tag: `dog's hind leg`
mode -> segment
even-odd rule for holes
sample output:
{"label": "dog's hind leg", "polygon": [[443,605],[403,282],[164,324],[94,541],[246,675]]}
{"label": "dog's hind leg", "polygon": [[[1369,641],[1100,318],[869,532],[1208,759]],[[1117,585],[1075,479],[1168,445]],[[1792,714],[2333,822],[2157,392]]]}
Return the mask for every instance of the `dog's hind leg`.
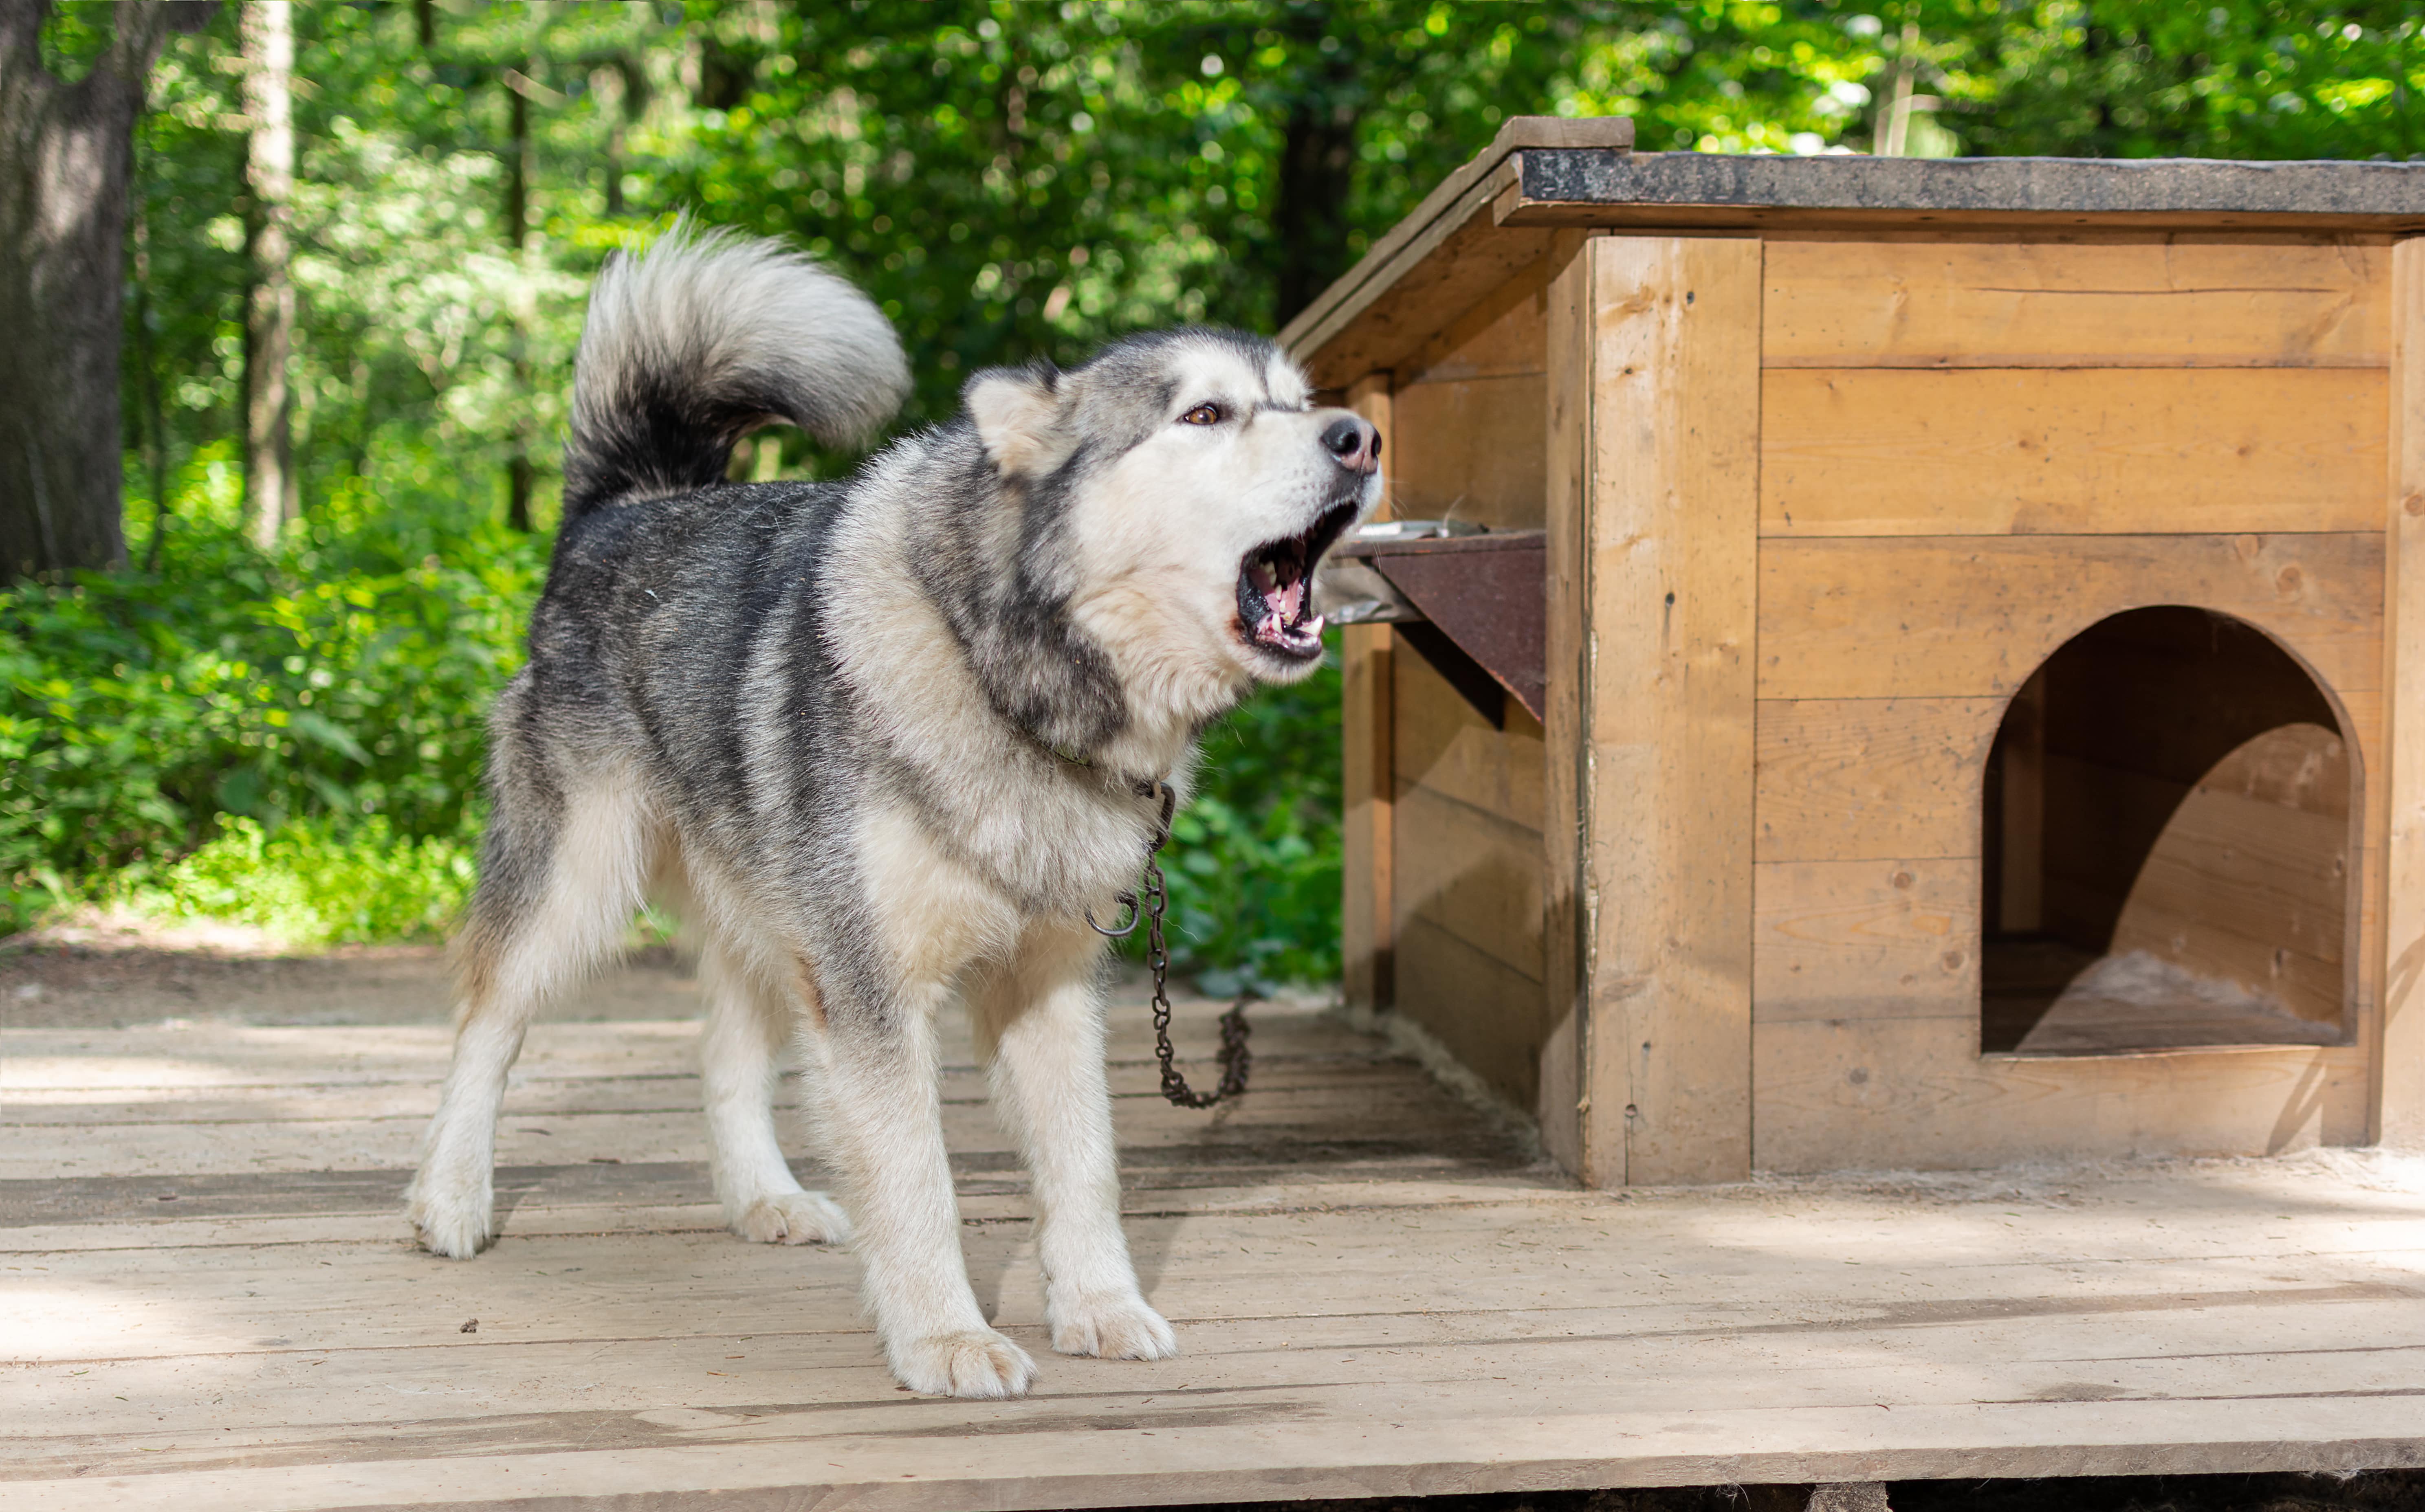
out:
{"label": "dog's hind leg", "polygon": [[1038,1252],[1047,1285],[1047,1313],[1053,1349],[1069,1354],[1151,1361],[1178,1353],[1172,1329],[1143,1298],[1120,1224],[1116,1147],[1106,1076],[1103,1008],[1096,981],[1100,942],[1083,923],[1032,926],[1010,967],[989,974],[971,997],[972,1020],[982,1051],[990,1046],[990,1073],[997,1115],[1017,1142],[1029,1169],[1038,1214]]}
{"label": "dog's hind leg", "polygon": [[493,1185],[495,1129],[508,1071],[520,1053],[530,1018],[546,1000],[610,958],[619,947],[649,873],[655,831],[636,785],[623,773],[586,775],[556,786],[520,782],[510,772],[497,793],[498,804],[483,851],[482,874],[458,947],[460,979],[454,1057],[408,1199],[409,1213],[424,1245],[438,1255],[467,1259],[495,1236]]}
{"label": "dog's hind leg", "polygon": [[[779,1080],[779,1054],[790,1038],[791,1015],[787,1005],[759,983],[720,942],[710,941],[701,955],[700,979],[709,1005],[700,1052],[714,1186],[730,1227],[741,1236],[758,1242],[796,1244],[841,1241],[848,1235],[848,1221],[841,1207],[823,1194],[806,1191],[794,1176],[780,1148],[772,1105]],[[812,1018],[823,1012],[814,980],[804,962],[799,972],[804,1009]]]}

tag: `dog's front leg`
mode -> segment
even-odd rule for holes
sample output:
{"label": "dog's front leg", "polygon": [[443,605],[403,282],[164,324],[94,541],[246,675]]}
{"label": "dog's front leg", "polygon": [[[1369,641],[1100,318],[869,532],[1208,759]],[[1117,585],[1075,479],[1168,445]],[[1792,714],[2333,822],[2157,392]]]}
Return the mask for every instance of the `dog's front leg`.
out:
{"label": "dog's front leg", "polygon": [[895,1377],[914,1392],[971,1397],[1008,1397],[1024,1393],[1036,1374],[1026,1352],[987,1324],[971,1286],[961,1248],[956,1195],[942,1135],[932,1002],[895,1002],[870,1011],[850,1011],[841,1002],[830,1003],[829,1028],[817,1040],[815,1113],[844,1182],[856,1249],[862,1261],[864,1296]]}
{"label": "dog's front leg", "polygon": [[1106,1077],[1103,1005],[1094,980],[1101,945],[1090,929],[1070,925],[1036,927],[1024,941],[1015,969],[989,981],[975,1006],[994,1049],[990,1069],[996,1106],[1029,1167],[1038,1211],[1038,1251],[1047,1284],[1047,1311],[1054,1350],[1069,1354],[1148,1361],[1178,1353],[1172,1329],[1141,1294],[1120,1224],[1116,1144]]}

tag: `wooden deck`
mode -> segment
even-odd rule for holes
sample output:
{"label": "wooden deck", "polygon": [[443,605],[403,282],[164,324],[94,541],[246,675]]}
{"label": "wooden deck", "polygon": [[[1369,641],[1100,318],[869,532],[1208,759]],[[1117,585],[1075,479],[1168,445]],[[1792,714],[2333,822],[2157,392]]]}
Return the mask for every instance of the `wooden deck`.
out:
{"label": "wooden deck", "polygon": [[[1062,1507],[1555,1488],[2422,1466],[2425,1451],[2425,1166],[2349,1152],[2251,1162],[1755,1183],[1723,1189],[1581,1193],[1373,1039],[1307,1008],[1261,1011],[1256,1092],[1219,1117],[1172,1110],[1152,1094],[1141,1008],[1121,1010],[1116,1045],[1132,1234],[1148,1293],[1179,1327],[1182,1356],[1152,1365],[1050,1356],[1020,1177],[965,1062],[946,1087],[972,1275],[995,1319],[1045,1363],[1033,1397],[986,1405],[915,1397],[892,1386],[856,1308],[848,1253],[752,1246],[725,1234],[708,1200],[690,1024],[668,1018],[541,1026],[517,1072],[502,1138],[505,1239],[474,1263],[436,1261],[408,1242],[397,1198],[447,1050],[438,1023],[8,1027],[0,1042],[0,1504],[12,1508],[176,1506],[180,1511],[508,1504],[523,1507]],[[1191,1004],[1183,1022],[1192,1054],[1209,1048],[1211,1008]]]}

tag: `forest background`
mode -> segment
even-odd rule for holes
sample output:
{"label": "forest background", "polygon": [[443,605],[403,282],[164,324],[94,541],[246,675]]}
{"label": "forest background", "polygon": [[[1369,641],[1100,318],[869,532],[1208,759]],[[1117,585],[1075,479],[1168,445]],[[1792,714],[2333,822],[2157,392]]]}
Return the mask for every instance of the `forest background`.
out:
{"label": "forest background", "polygon": [[[919,385],[896,430],[946,418],[972,371],[1042,356],[1072,363],[1111,335],[1184,320],[1275,330],[1514,113],[1631,116],[1646,151],[2406,158],[2425,150],[2411,94],[2425,87],[2425,30],[2413,4],[2306,5],[2256,0],[1704,0],[1685,5],[1407,0],[1136,0],[1085,4],[891,0],[603,5],[426,1],[195,10],[149,68],[129,149],[117,546],[95,564],[39,563],[0,592],[0,931],[93,904],[254,923],[297,947],[439,933],[474,877],[484,707],[514,668],[549,547],[565,403],[586,281],[611,248],[643,242],[685,206],[709,222],[790,237],[865,286],[902,331]],[[1335,974],[1339,868],[1338,692],[1335,669],[1299,689],[1261,693],[1208,738],[1203,795],[1179,828],[1175,948],[1182,968],[1266,982]],[[39,19],[40,59],[0,57],[0,96],[30,78],[64,87],[103,63],[135,7],[0,0]],[[762,434],[735,461],[747,477],[834,475],[854,464],[786,432]]]}

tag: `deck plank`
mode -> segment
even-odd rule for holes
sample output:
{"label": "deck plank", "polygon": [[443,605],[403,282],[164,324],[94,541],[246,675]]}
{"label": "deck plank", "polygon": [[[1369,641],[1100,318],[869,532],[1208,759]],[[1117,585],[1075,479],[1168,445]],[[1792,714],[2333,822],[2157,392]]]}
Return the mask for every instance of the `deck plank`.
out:
{"label": "deck plank", "polygon": [[[918,1398],[892,1387],[856,1304],[857,1265],[846,1250],[744,1245],[707,1198],[690,1025],[642,1021],[542,1026],[509,1095],[506,1147],[505,1238],[473,1263],[439,1262],[410,1246],[396,1202],[446,1045],[430,1025],[0,1029],[0,1500],[14,1507],[117,1507],[140,1495],[196,1508],[484,1505],[792,1507],[828,1497],[873,1508],[1074,1506],[1635,1485],[2370,1467],[2425,1464],[2425,1165],[2337,1151],[2276,1160],[1760,1181],[1716,1188],[1582,1192],[1375,1042],[1303,1006],[1261,1012],[1258,1091],[1227,1114],[1181,1113],[1150,1097],[1143,1033],[1127,1009],[1114,1042],[1130,1232],[1146,1288],[1180,1329],[1181,1356],[1148,1364],[1050,1356],[1023,1185],[963,1059],[947,1086],[965,1245],[981,1302],[1044,1363],[1035,1396],[993,1405]],[[1218,1004],[1187,1004],[1182,1041],[1202,1055]]]}

